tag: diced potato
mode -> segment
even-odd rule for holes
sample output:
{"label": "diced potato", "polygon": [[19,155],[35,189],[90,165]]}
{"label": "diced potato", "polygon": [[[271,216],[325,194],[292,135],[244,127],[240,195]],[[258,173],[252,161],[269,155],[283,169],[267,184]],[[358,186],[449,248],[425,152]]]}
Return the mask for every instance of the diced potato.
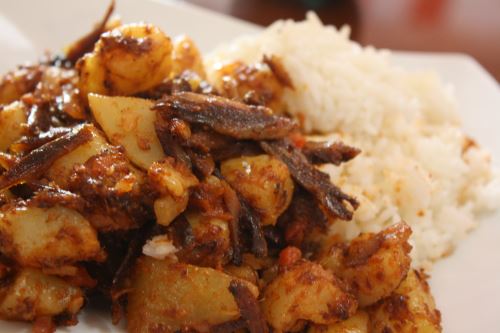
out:
{"label": "diced potato", "polygon": [[179,198],[175,198],[169,195],[166,195],[155,200],[154,203],[154,210],[156,218],[156,222],[161,225],[166,226],[170,225],[173,220],[186,209],[188,202],[189,197],[187,193],[185,195]]}
{"label": "diced potato", "polygon": [[332,325],[311,325],[309,329],[308,328],[308,333],[368,333],[369,321],[369,315],[364,311],[360,310],[355,314],[346,320],[336,323]]}
{"label": "diced potato", "polygon": [[156,117],[156,112],[151,109],[153,102],[145,99],[126,97],[111,97],[94,94],[89,94],[89,104],[95,119],[103,129],[110,142],[114,144],[123,146],[129,159],[138,166],[146,170],[153,162],[158,161],[165,157],[162,147],[156,133],[154,124]]}
{"label": "diced potato", "polygon": [[0,152],[5,152],[9,148],[11,144],[20,139],[23,134],[23,126],[27,121],[27,113],[28,113],[24,104],[20,102],[13,102],[3,108],[0,112]]}
{"label": "diced potato", "polygon": [[346,252],[334,245],[327,256],[319,261],[323,266],[329,269],[351,286],[353,292],[356,296],[361,307],[373,304],[394,291],[405,277],[410,267],[411,259],[409,255],[411,247],[407,241],[412,232],[408,225],[400,223],[388,228],[377,234],[362,234],[351,241]]}
{"label": "diced potato", "polygon": [[60,314],[76,314],[84,304],[84,296],[82,291],[78,288],[71,285],[59,278],[47,275],[38,270],[29,268],[23,268],[15,277],[11,283],[0,290],[0,317],[11,320],[21,320],[30,321],[42,316],[54,316]]}
{"label": "diced potato", "polygon": [[3,254],[14,259],[23,266],[40,267],[54,267],[74,263],[78,261],[103,259],[103,254],[96,233],[87,220],[74,210],[59,206],[48,208],[33,207],[29,204],[14,207],[5,205],[0,212],[0,249]]}
{"label": "diced potato", "polygon": [[15,101],[21,98],[24,94],[32,91],[35,87],[43,73],[44,67],[39,65],[31,66],[21,66],[15,70],[11,71],[0,77],[0,104],[7,104]]}
{"label": "diced potato", "polygon": [[230,259],[231,243],[231,238],[228,223],[220,219],[207,217],[197,212],[186,212],[185,216],[191,228],[193,237],[192,244],[187,249],[179,251],[179,256],[185,261],[196,265],[212,267],[219,267],[224,264]]}
{"label": "diced potato", "polygon": [[291,202],[294,189],[294,185],[287,167],[283,162],[269,155],[260,155],[251,157],[245,156],[224,161],[221,165],[221,170],[222,174],[229,184],[239,192],[244,197],[260,216],[262,225],[274,225],[279,217],[286,209]]}
{"label": "diced potato", "polygon": [[124,25],[103,34],[95,46],[93,52],[81,58],[77,65],[80,75],[80,87],[83,97],[91,93],[96,93],[108,95],[119,95],[126,96],[150,89],[160,83],[169,76],[172,68],[172,44],[170,38],[155,26],[140,23]]}
{"label": "diced potato", "polygon": [[376,333],[394,332],[403,333],[434,333],[441,332],[441,327],[440,323],[441,319],[440,313],[436,308],[434,300],[432,296],[424,274],[415,270],[411,270],[405,279],[393,294],[379,302],[370,309],[371,332]]}
{"label": "diced potato", "polygon": [[203,78],[205,77],[205,72],[201,53],[191,38],[185,35],[182,35],[174,38],[172,58],[173,60],[172,67],[172,75],[175,76],[180,74],[187,69],[196,73]]}
{"label": "diced potato", "polygon": [[[166,260],[158,260],[148,257],[140,257],[134,270],[132,280],[132,288],[128,298],[128,329],[129,333],[152,332],[173,332],[184,328],[190,328],[202,332],[206,332],[214,325],[238,319],[240,315],[238,307],[228,288],[231,281],[235,278],[217,270],[178,263],[173,263]],[[245,281],[241,280],[257,298],[258,294],[257,287]]]}
{"label": "diced potato", "polygon": [[194,185],[198,184],[198,179],[192,173],[190,169],[172,158],[167,158],[157,162],[153,163],[148,170],[149,181],[158,193],[160,193],[160,197],[154,203],[154,209],[158,224],[167,226],[181,213],[186,209],[189,199],[189,188]]}
{"label": "diced potato", "polygon": [[47,178],[53,181],[58,185],[64,188],[67,188],[68,179],[76,164],[83,164],[91,157],[99,154],[105,150],[111,148],[111,147],[99,130],[92,126],[92,139],[56,160],[49,169],[46,174]]}
{"label": "diced potato", "polygon": [[357,306],[356,298],[342,290],[333,274],[325,270],[320,265],[303,260],[281,273],[269,284],[263,292],[262,309],[264,316],[275,332],[295,331],[301,329],[304,319],[316,324],[330,325],[346,319],[355,313]]}

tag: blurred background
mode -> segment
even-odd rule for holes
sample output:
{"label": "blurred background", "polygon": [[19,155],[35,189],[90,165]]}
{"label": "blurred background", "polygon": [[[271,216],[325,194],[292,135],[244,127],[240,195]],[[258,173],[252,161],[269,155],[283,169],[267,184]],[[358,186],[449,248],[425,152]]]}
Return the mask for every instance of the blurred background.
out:
{"label": "blurred background", "polygon": [[307,10],[315,10],[324,23],[340,26],[344,24],[350,25],[352,29],[352,38],[364,45],[373,45],[379,48],[388,48],[398,50],[456,52],[466,53],[476,58],[500,83],[500,0],[183,0],[190,3],[261,25],[266,26],[278,19],[284,18],[303,19]]}

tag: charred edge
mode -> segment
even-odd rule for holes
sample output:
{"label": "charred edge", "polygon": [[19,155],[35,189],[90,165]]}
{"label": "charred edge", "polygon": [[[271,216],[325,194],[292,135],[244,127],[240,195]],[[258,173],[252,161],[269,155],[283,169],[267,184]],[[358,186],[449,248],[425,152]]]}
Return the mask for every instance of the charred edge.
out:
{"label": "charred edge", "polygon": [[289,133],[297,127],[297,124],[289,118],[273,114],[271,109],[264,107],[247,105],[243,103],[212,95],[206,95],[188,92],[184,92],[171,96],[166,96],[157,103],[153,108],[157,110],[166,118],[178,117],[189,122],[208,126],[218,133],[233,137],[239,139],[247,139],[258,140],[283,138]]}
{"label": "charred edge", "polygon": [[92,133],[89,126],[81,125],[74,128],[71,132],[44,145],[32,151],[27,155],[21,158],[19,162],[0,177],[0,189],[4,189],[39,176],[49,168],[55,160],[80,146],[88,141],[92,138]]}
{"label": "charred edge", "polygon": [[115,5],[115,0],[111,0],[111,1],[103,18],[95,27],[91,32],[81,38],[73,44],[71,49],[67,50],[66,59],[73,64],[86,53],[92,51],[94,45],[98,40],[101,35],[105,30],[106,25],[111,16],[114,11]]}
{"label": "charred edge", "polygon": [[268,333],[269,330],[265,320],[262,314],[258,303],[256,299],[249,289],[240,281],[236,280],[232,280],[229,286],[229,290],[233,296],[236,303],[240,311],[241,318],[244,320],[245,324],[248,329],[250,333]]}
{"label": "charred edge", "polygon": [[313,164],[331,163],[338,166],[342,163],[349,161],[357,156],[361,151],[357,148],[346,145],[344,143],[340,142],[331,143],[327,142],[307,142],[302,149],[302,151],[308,160]]}
{"label": "charred edge", "polygon": [[280,140],[260,142],[261,148],[267,153],[275,156],[285,163],[296,182],[309,192],[334,216],[344,220],[352,220],[353,211],[346,206],[345,201],[347,201],[355,210],[359,205],[356,199],[346,194],[331,182],[328,175],[314,167],[307,159],[302,152],[296,148],[285,139]]}

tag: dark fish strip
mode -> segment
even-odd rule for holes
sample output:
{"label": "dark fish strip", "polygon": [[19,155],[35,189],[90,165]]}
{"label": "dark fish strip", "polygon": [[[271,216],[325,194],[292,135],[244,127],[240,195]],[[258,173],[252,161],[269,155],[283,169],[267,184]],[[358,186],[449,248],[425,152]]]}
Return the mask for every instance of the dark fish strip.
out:
{"label": "dark fish strip", "polygon": [[307,142],[301,149],[303,153],[311,163],[316,164],[331,163],[335,165],[339,165],[352,159],[358,155],[362,151],[358,149],[347,145],[341,142],[336,142],[332,143],[328,142]]}
{"label": "dark fish strip", "polygon": [[40,133],[36,136],[24,136],[18,141],[11,145],[10,149],[17,154],[27,152],[35,149],[49,142],[70,132],[72,128],[66,127],[51,127],[48,131]]}
{"label": "dark fish strip", "polygon": [[241,205],[236,193],[225,180],[221,180],[225,189],[224,196],[224,201],[228,209],[232,216],[231,220],[228,223],[232,245],[232,255],[231,259],[232,263],[239,266],[242,262],[242,248],[240,240],[239,229],[239,219],[240,215]]}
{"label": "dark fish strip", "polygon": [[154,108],[167,118],[177,117],[191,123],[202,124],[208,126],[218,133],[230,136],[239,139],[249,139],[256,140],[275,139],[282,138],[297,127],[296,122],[286,117],[273,114],[271,109],[265,107],[248,105],[221,97],[210,95],[206,95],[189,92],[183,92],[170,96],[166,96],[157,103]]}
{"label": "dark fish strip", "polygon": [[112,14],[114,10],[115,6],[115,0],[112,0],[103,18],[94,28],[91,32],[84,36],[79,39],[79,40],[72,44],[70,49],[66,53],[66,60],[70,61],[73,64],[86,53],[93,51],[94,45],[99,39],[102,33],[105,31],[106,25]]}
{"label": "dark fish strip", "polygon": [[352,220],[353,211],[348,208],[344,202],[348,201],[355,210],[359,204],[357,200],[341,191],[338,187],[331,183],[328,175],[315,168],[300,151],[288,142],[288,140],[277,140],[275,141],[264,141],[260,143],[263,150],[267,153],[275,156],[284,162],[287,166],[293,178],[303,187],[308,191],[334,216],[344,220]]}
{"label": "dark fish strip", "polygon": [[192,169],[192,162],[189,156],[171,134],[170,130],[168,126],[168,120],[166,120],[158,114],[155,123],[155,130],[161,145],[165,154],[169,156],[173,157],[177,160],[185,164],[188,168]]}
{"label": "dark fish strip", "polygon": [[267,244],[260,220],[257,215],[241,196],[239,196],[241,207],[240,221],[243,220],[250,229],[251,239],[251,251],[255,256],[260,257],[264,257],[268,255],[268,249]]}
{"label": "dark fish strip", "polygon": [[16,185],[39,176],[45,172],[50,167],[54,161],[88,141],[92,138],[92,132],[89,125],[81,125],[76,127],[69,133],[39,147],[20,159],[18,163],[4,173],[0,178],[0,190]]}
{"label": "dark fish strip", "polygon": [[240,314],[246,325],[250,333],[268,333],[269,330],[265,320],[262,314],[257,300],[245,284],[240,281],[236,280],[232,280],[229,286],[229,290],[232,294],[237,305],[240,311]]}

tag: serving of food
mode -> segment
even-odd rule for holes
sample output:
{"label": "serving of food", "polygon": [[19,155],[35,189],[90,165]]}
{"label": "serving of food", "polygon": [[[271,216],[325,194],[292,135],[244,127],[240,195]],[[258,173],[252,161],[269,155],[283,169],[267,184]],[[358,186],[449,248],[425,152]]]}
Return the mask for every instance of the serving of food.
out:
{"label": "serving of food", "polygon": [[361,332],[441,332],[441,318],[427,282],[433,262],[451,253],[465,235],[478,224],[478,216],[500,207],[499,179],[487,153],[461,130],[452,92],[433,74],[407,72],[390,64],[384,52],[362,47],[348,39],[348,31],[325,26],[311,13],[304,22],[279,21],[258,35],[243,37],[204,56],[190,36],[173,36],[149,23],[124,23],[113,16],[114,2],[91,32],[68,46],[63,55],[46,55],[36,63],[20,66],[0,77],[0,319],[31,322],[34,332],[54,332],[58,327],[78,325],[78,316],[89,303],[108,309],[109,321],[125,324],[127,332]]}

